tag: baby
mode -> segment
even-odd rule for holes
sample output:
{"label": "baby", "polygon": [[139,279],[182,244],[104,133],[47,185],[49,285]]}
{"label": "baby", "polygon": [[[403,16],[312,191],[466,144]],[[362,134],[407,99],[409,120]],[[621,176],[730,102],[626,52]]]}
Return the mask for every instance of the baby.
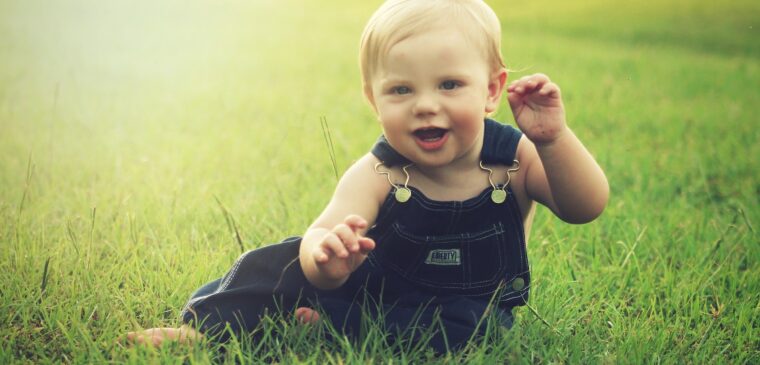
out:
{"label": "baby", "polygon": [[[508,74],[500,52],[500,22],[492,10],[480,0],[388,0],[371,17],[362,35],[360,60],[364,93],[384,132],[373,147],[344,173],[329,203],[303,235],[245,253],[225,276],[204,286],[194,294],[183,312],[184,327],[131,332],[127,337],[134,342],[160,344],[166,340],[190,341],[209,335],[223,339],[225,325],[235,333],[254,331],[264,313],[292,308],[301,322],[313,322],[324,316],[349,335],[358,333],[362,315],[382,315],[389,334],[404,330],[412,323],[422,328],[440,323],[442,331],[430,338],[430,346],[441,352],[462,346],[477,330],[479,321],[489,306],[503,326],[511,326],[513,308],[526,303],[531,282],[525,247],[537,202],[546,206],[567,223],[585,223],[594,219],[605,209],[609,188],[602,170],[567,125],[559,87],[543,74],[528,75],[507,85]],[[505,90],[519,130],[486,118],[497,109]],[[376,313],[362,311],[362,303],[373,303]]]}

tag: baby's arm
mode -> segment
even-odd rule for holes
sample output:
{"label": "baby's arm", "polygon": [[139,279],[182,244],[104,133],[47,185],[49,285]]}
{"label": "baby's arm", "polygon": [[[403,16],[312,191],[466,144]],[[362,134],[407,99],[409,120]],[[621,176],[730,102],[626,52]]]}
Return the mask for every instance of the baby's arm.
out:
{"label": "baby's arm", "polygon": [[362,235],[373,225],[381,203],[390,188],[374,171],[374,164],[378,162],[374,156],[367,154],[348,169],[339,182],[331,201],[320,215],[304,234],[299,253],[300,263],[307,279],[315,286],[322,289],[333,289],[341,286],[355,269],[366,259],[366,255],[376,246],[373,240]]}
{"label": "baby's arm", "polygon": [[591,221],[601,214],[607,202],[609,191],[607,180],[602,170],[580,141],[566,125],[564,108],[558,86],[541,73],[521,78],[508,86],[508,99],[517,123],[527,139],[522,140],[518,149],[518,158],[525,169],[525,185],[528,196],[550,208],[560,218],[569,223],[583,223]]}

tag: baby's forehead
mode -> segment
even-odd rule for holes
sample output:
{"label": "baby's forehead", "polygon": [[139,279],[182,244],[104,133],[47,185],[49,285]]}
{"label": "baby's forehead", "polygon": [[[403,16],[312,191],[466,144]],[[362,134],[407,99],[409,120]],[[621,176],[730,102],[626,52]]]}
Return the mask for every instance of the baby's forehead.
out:
{"label": "baby's forehead", "polygon": [[385,40],[386,48],[401,42],[412,37],[426,36],[440,38],[462,37],[476,43],[481,46],[488,42],[489,36],[485,30],[474,22],[461,19],[447,19],[438,19],[427,22],[421,22],[415,25],[399,25],[396,30],[392,28],[384,30],[387,32],[386,36],[381,38]]}
{"label": "baby's forehead", "polygon": [[490,65],[489,54],[484,44],[486,40],[479,42],[466,34],[452,29],[435,29],[412,34],[406,37],[389,41],[382,51],[377,54],[376,63],[377,68],[388,68],[388,62],[404,61],[409,59],[423,57],[432,59],[431,65],[440,62],[455,61],[461,59],[464,54],[474,66],[479,66],[478,60]]}
{"label": "baby's forehead", "polygon": [[389,50],[398,43],[412,36],[441,29],[453,30],[474,45],[476,51],[483,54],[492,72],[504,66],[500,49],[501,30],[499,20],[490,8],[480,0],[388,0],[373,16],[368,23],[362,36],[360,56],[360,64],[363,80],[366,85],[386,60]]}

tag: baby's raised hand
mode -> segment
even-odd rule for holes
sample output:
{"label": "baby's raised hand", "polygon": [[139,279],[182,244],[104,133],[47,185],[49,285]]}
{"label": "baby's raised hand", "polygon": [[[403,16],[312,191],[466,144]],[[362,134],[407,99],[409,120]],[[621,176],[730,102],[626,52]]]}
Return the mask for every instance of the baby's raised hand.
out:
{"label": "baby's raised hand", "polygon": [[518,126],[528,139],[537,145],[551,143],[561,136],[566,130],[565,114],[559,87],[543,74],[534,74],[522,78],[511,83],[507,89],[509,103]]}
{"label": "baby's raised hand", "polygon": [[329,279],[341,281],[346,279],[352,272],[356,270],[366,258],[368,253],[375,248],[375,242],[370,238],[361,236],[358,232],[361,229],[366,228],[367,224],[366,220],[357,215],[350,215],[344,219],[343,223],[337,225],[323,237],[320,243],[316,245],[312,253],[315,262],[320,271]]}

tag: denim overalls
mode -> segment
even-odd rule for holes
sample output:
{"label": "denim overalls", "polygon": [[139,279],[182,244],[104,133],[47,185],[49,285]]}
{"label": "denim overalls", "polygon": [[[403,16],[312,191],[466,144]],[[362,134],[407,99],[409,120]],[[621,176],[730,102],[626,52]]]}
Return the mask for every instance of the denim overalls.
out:
{"label": "denim overalls", "polygon": [[[217,334],[224,340],[225,334],[219,331],[226,323],[235,331],[254,331],[263,314],[284,311],[291,313],[296,306],[315,306],[338,329],[351,336],[360,334],[361,316],[382,312],[386,329],[390,337],[401,335],[412,339],[428,327],[442,325],[428,344],[438,352],[459,348],[477,331],[482,333],[484,326],[476,327],[490,302],[502,325],[510,327],[512,323],[512,307],[525,304],[528,298],[530,279],[521,213],[509,186],[496,185],[467,200],[442,202],[429,199],[413,186],[413,177],[408,201],[400,202],[395,195],[400,186],[394,186],[381,207],[375,225],[365,234],[375,240],[376,248],[341,288],[329,291],[316,289],[306,280],[298,261],[300,237],[291,237],[278,244],[266,246],[243,254],[225,276],[206,285],[194,293],[183,312],[183,321],[190,323],[202,332]],[[521,133],[514,128],[486,119],[482,163],[512,165]],[[381,137],[371,151],[386,166],[405,164],[407,160],[399,154]],[[504,189],[507,193],[506,200],[498,204],[491,199],[493,189]]]}

